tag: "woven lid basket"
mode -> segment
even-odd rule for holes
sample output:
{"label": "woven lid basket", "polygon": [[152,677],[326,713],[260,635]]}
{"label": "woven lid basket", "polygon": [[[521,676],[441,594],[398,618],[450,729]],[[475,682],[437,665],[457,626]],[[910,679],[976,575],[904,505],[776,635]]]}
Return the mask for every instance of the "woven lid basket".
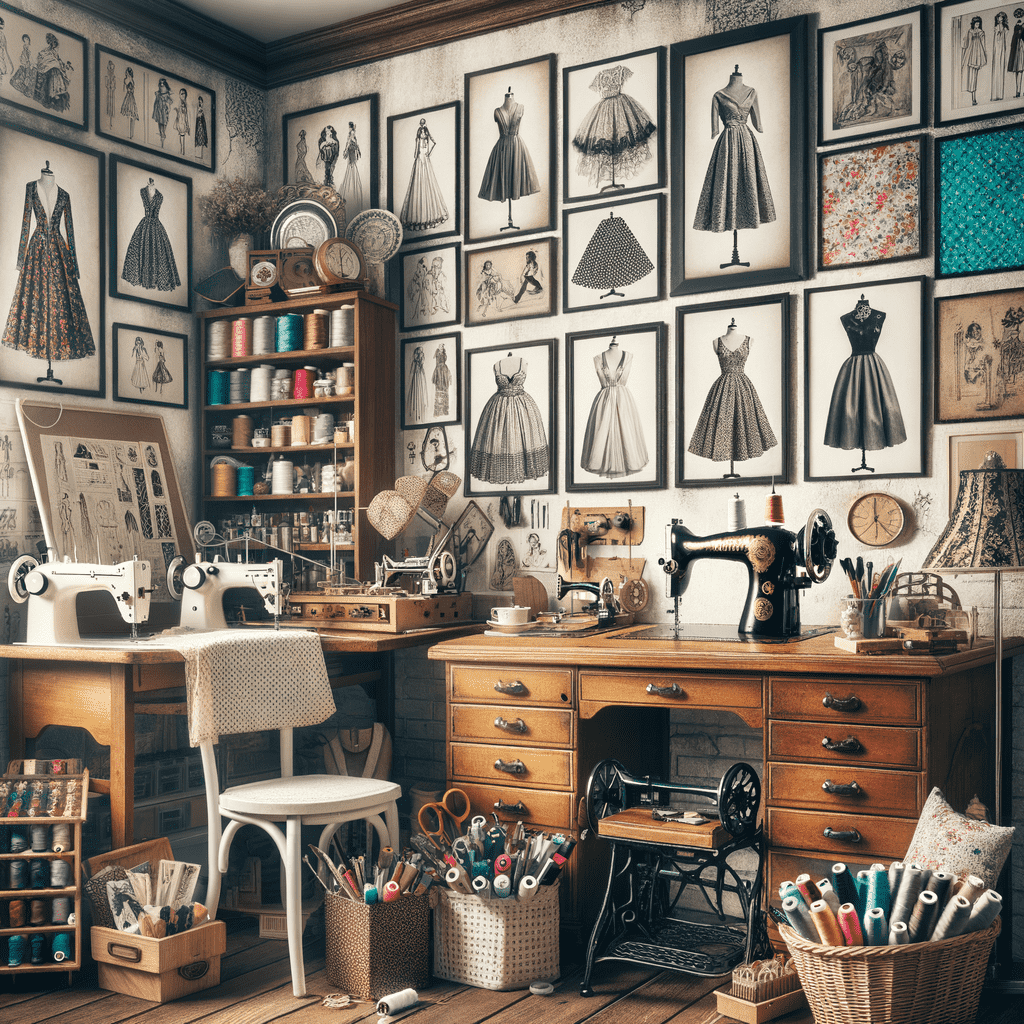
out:
{"label": "woven lid basket", "polygon": [[988,929],[938,941],[892,946],[826,946],[806,941],[784,924],[778,928],[786,943],[817,1024],[974,1024],[990,953],[1001,928],[998,917]]}

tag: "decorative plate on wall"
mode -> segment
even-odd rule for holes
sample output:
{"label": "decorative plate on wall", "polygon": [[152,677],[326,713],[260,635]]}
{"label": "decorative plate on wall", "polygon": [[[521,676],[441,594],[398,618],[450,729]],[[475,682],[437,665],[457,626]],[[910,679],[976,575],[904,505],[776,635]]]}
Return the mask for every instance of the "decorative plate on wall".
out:
{"label": "decorative plate on wall", "polygon": [[271,227],[271,248],[315,248],[323,242],[339,234],[338,225],[331,211],[321,203],[310,199],[300,199],[286,204],[277,215]]}

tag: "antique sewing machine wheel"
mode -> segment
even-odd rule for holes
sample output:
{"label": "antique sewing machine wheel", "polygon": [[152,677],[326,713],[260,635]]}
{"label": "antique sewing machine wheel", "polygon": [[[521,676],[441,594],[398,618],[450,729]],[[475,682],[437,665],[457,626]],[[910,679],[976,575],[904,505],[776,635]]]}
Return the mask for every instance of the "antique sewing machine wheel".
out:
{"label": "antique sewing machine wheel", "polygon": [[24,584],[25,577],[40,564],[32,555],[22,555],[13,562],[8,574],[8,590],[13,600],[18,603],[25,603],[28,599],[29,593]]}
{"label": "antique sewing machine wheel", "polygon": [[813,582],[820,583],[827,579],[838,551],[838,547],[832,522],[827,512],[819,508],[811,513],[800,536],[800,549],[805,568]]}
{"label": "antique sewing machine wheel", "polygon": [[457,563],[451,552],[443,551],[433,561],[431,567],[431,573],[435,584],[440,587],[450,586],[455,580],[457,576]]}
{"label": "antique sewing machine wheel", "polygon": [[650,594],[646,580],[640,579],[627,579],[619,587],[619,603],[624,613],[637,613],[641,611],[647,606]]}
{"label": "antique sewing machine wheel", "polygon": [[181,601],[184,589],[183,572],[188,563],[183,556],[179,555],[174,557],[168,565],[166,575],[166,585],[169,593],[174,600]]}
{"label": "antique sewing machine wheel", "polygon": [[625,796],[620,779],[627,772],[621,763],[612,759],[606,759],[596,764],[591,774],[587,788],[587,812],[590,825],[596,830],[597,822],[603,818],[623,810],[625,803]]}
{"label": "antique sewing machine wheel", "polygon": [[204,547],[212,545],[218,538],[217,532],[213,524],[207,521],[201,521],[194,526],[193,535],[195,541],[199,546]]}
{"label": "antique sewing machine wheel", "polygon": [[753,832],[756,828],[761,795],[760,781],[755,770],[748,763],[738,762],[731,766],[723,776],[718,789],[718,800],[719,816],[723,825],[734,838],[740,839]]}

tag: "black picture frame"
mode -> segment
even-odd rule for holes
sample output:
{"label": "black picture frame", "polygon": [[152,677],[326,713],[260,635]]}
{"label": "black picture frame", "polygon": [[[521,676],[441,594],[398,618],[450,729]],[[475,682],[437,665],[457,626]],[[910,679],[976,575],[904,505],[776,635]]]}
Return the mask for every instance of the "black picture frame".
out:
{"label": "black picture frame", "polygon": [[[97,134],[161,158],[212,171],[216,169],[217,104],[215,90],[101,44],[95,43],[95,118]],[[155,119],[157,93],[163,93],[161,82],[166,82],[170,101],[161,101],[161,107],[166,108],[168,120],[163,125]],[[206,147],[196,147],[196,131],[200,124],[200,106],[208,140]],[[180,116],[179,106],[184,101],[187,117]],[[137,117],[130,117],[132,99]]]}
{"label": "black picture frame", "polygon": [[[666,52],[663,46],[563,68],[563,202],[570,203],[599,198],[610,199],[641,191],[663,188],[665,184],[666,118]],[[604,96],[598,82],[620,65],[630,74],[612,75],[608,88],[620,77],[619,92]],[[617,136],[624,119],[629,131],[625,138]],[[653,124],[655,130],[649,134],[647,124]]]}
{"label": "black picture frame", "polygon": [[460,324],[462,317],[462,290],[461,285],[462,263],[462,247],[458,242],[442,242],[417,249],[401,250],[398,256],[401,286],[400,305],[400,331],[405,332]]}
{"label": "black picture frame", "polygon": [[88,78],[88,42],[84,37],[53,23],[26,13],[0,0],[0,13],[4,26],[0,33],[6,37],[8,47],[0,57],[0,67],[9,63],[9,71],[0,77],[0,103],[26,110],[59,123],[88,130],[87,82]]}
{"label": "black picture frame", "polygon": [[[461,149],[462,101],[448,103],[387,117],[387,173],[389,210],[399,217],[403,230],[403,244],[415,244],[425,240],[460,234],[461,227]],[[431,177],[438,191],[431,205],[432,212],[424,222],[422,211],[416,215],[417,204],[411,201],[412,192],[432,194]],[[420,143],[421,120],[428,134],[422,140],[429,148],[426,154],[421,154]],[[441,206],[446,217],[437,223],[427,223],[442,215]]]}
{"label": "black picture frame", "polygon": [[[586,207],[563,208],[562,234],[564,250],[562,265],[563,311],[596,309],[662,300],[664,296],[664,235],[665,195],[658,192]],[[621,256],[614,267],[610,265],[609,255],[613,250]]]}
{"label": "black picture frame", "polygon": [[[556,100],[555,55],[549,54],[466,74],[464,83],[466,130],[465,159],[465,224],[464,239],[466,243],[522,236],[555,229],[556,163]],[[527,152],[536,180],[537,190],[512,199],[502,183],[490,174],[491,159],[505,136],[497,125],[497,111],[504,106],[509,89],[518,126],[519,152]],[[488,194],[506,197],[491,199],[480,197],[487,177]]]}
{"label": "black picture frame", "polygon": [[928,123],[929,103],[926,62],[929,6],[920,5],[884,15],[820,29],[817,33],[819,118],[818,123],[818,144],[822,146],[922,128]]}
{"label": "black picture frame", "polygon": [[[924,476],[927,428],[929,420],[927,377],[929,371],[925,329],[926,276],[889,279],[805,290],[805,371],[804,420],[805,480],[860,480],[866,482],[884,478]],[[871,360],[871,379],[884,381],[861,403],[859,424],[842,411],[856,395],[868,393],[853,387],[859,367],[855,360]],[[898,434],[898,422],[903,424],[904,441],[874,448],[850,442],[863,441],[871,427],[862,419],[866,408],[885,435],[874,440],[893,440]],[[844,328],[857,331],[860,345],[871,347],[868,354],[853,355],[847,345],[840,346]],[[863,300],[870,306],[859,331],[855,315]],[[880,311],[886,315],[876,325],[872,342],[872,325]],[[890,386],[896,397],[895,410],[891,399]],[[825,443],[828,436],[841,444]]]}
{"label": "black picture frame", "polygon": [[[192,307],[192,178],[111,154],[110,161],[110,220],[109,290],[112,297],[128,299],[164,308],[190,312]],[[148,254],[161,254],[169,245],[177,280],[175,284],[170,262],[163,255],[152,265],[139,265],[136,258]],[[141,194],[147,190],[152,198],[147,202]]]}
{"label": "black picture frame", "polygon": [[[0,248],[0,302],[4,342],[0,347],[0,383],[23,389],[98,397],[106,395],[104,306],[105,300],[104,263],[106,214],[105,155],[96,150],[26,129],[0,124],[0,236],[5,242]],[[75,266],[68,268],[67,277],[76,294],[68,294],[64,309],[51,310],[51,324],[63,317],[65,324],[45,342],[50,355],[29,353],[35,345],[15,309],[18,294],[29,285],[18,264],[32,261],[32,242],[39,229],[31,212],[30,187],[40,180],[43,167],[49,166],[57,181],[56,204],[64,191],[69,197],[59,221],[64,253],[72,234]],[[53,358],[53,343],[58,336],[71,356]],[[79,308],[83,307],[88,331],[70,311]],[[26,232],[24,253],[19,241],[24,226]],[[82,327],[72,332],[69,325],[73,319]]]}
{"label": "black picture frame", "polygon": [[819,271],[855,266],[867,266],[921,258],[927,253],[929,206],[924,194],[928,171],[928,136],[919,135],[883,140],[818,154],[818,196],[817,267]]}
{"label": "black picture frame", "polygon": [[[556,339],[525,342],[511,341],[501,345],[466,350],[464,376],[466,443],[464,492],[467,497],[541,494],[552,494],[557,492],[557,382]],[[527,450],[523,429],[517,430],[513,440],[516,450],[495,453],[487,425],[503,403],[516,404],[521,427],[523,414],[535,427],[539,421],[544,437],[534,436],[535,445]],[[507,380],[520,372],[515,365],[517,360],[527,373],[522,392],[513,396],[499,396],[497,376],[508,371]],[[539,469],[539,462],[545,465],[539,477],[526,475]],[[486,412],[486,426],[481,431],[481,420]],[[494,418],[507,422],[510,417],[499,415]],[[546,453],[539,447],[542,439],[546,445]]]}
{"label": "black picture frame", "polygon": [[[378,208],[379,199],[378,94],[373,93],[284,114],[282,118],[283,170],[285,184],[332,186],[344,199],[345,205],[342,228],[365,210]],[[339,143],[335,152],[330,138],[325,139],[327,159],[319,162],[320,136],[332,127]]]}
{"label": "black picture frame", "polygon": [[[565,491],[610,491],[662,489],[666,486],[666,444],[667,390],[665,373],[666,325],[660,321],[614,328],[570,333],[566,335],[566,462]],[[616,352],[621,363],[612,366]],[[625,372],[617,373],[620,364]]]}
{"label": "black picture frame", "polygon": [[[124,323],[113,323],[111,330],[111,344],[113,375],[112,396],[114,401],[146,405],[187,409],[189,376],[188,357],[189,335]],[[142,352],[135,353],[136,338],[142,340]]]}
{"label": "black picture frame", "polygon": [[[434,426],[446,426],[461,422],[462,375],[462,344],[460,331],[446,334],[402,338],[400,345],[400,386],[401,430],[412,430]],[[448,368],[447,385],[440,379],[442,365]]]}
{"label": "black picture frame", "polygon": [[[519,240],[499,246],[469,250],[465,254],[466,299],[464,322],[466,327],[551,316],[557,310],[557,239],[549,238]],[[526,266],[532,252],[539,272],[526,280]]]}
{"label": "black picture frame", "polygon": [[[807,243],[806,186],[809,151],[807,82],[809,16],[800,16],[671,45],[670,76],[673,111],[671,197],[672,265],[670,295],[777,284],[807,277]],[[772,198],[774,221],[760,221],[758,230],[745,229],[742,240],[731,226],[698,230],[693,227],[707,173],[724,133],[712,137],[707,130],[709,110],[719,105],[715,98],[722,82],[731,81],[735,66],[754,86],[762,123],[777,126],[780,132],[767,142],[762,134],[756,139]],[[715,213],[713,206],[701,211],[703,223],[728,224],[733,218]],[[766,217],[770,211],[763,200],[753,218]],[[709,233],[721,240],[711,243]]]}
{"label": "black picture frame", "polygon": [[[789,481],[791,469],[788,396],[790,376],[790,295],[786,293],[710,302],[676,309],[676,487],[735,486]],[[749,340],[722,343],[733,351],[745,345],[747,353],[740,371],[750,385],[744,396],[737,394],[740,386],[724,390],[725,364],[718,354],[719,338],[728,337],[731,330]],[[723,401],[736,401],[742,396],[745,431],[755,422],[758,437],[742,438],[748,446],[744,452],[733,448],[735,413],[731,424],[724,414]],[[729,439],[715,435],[714,425],[726,426]],[[713,414],[706,420],[705,410]]]}

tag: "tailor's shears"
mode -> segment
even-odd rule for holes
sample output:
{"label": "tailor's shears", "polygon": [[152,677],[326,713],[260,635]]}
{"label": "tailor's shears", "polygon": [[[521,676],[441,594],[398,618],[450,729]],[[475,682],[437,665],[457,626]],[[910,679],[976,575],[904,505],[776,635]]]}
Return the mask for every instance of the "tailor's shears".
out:
{"label": "tailor's shears", "polygon": [[[458,788],[453,788],[446,791],[441,801],[426,803],[419,809],[418,820],[421,829],[439,849],[450,848],[454,839],[461,835],[463,822],[470,816],[470,799],[464,791]],[[453,831],[448,832],[449,823]]]}

